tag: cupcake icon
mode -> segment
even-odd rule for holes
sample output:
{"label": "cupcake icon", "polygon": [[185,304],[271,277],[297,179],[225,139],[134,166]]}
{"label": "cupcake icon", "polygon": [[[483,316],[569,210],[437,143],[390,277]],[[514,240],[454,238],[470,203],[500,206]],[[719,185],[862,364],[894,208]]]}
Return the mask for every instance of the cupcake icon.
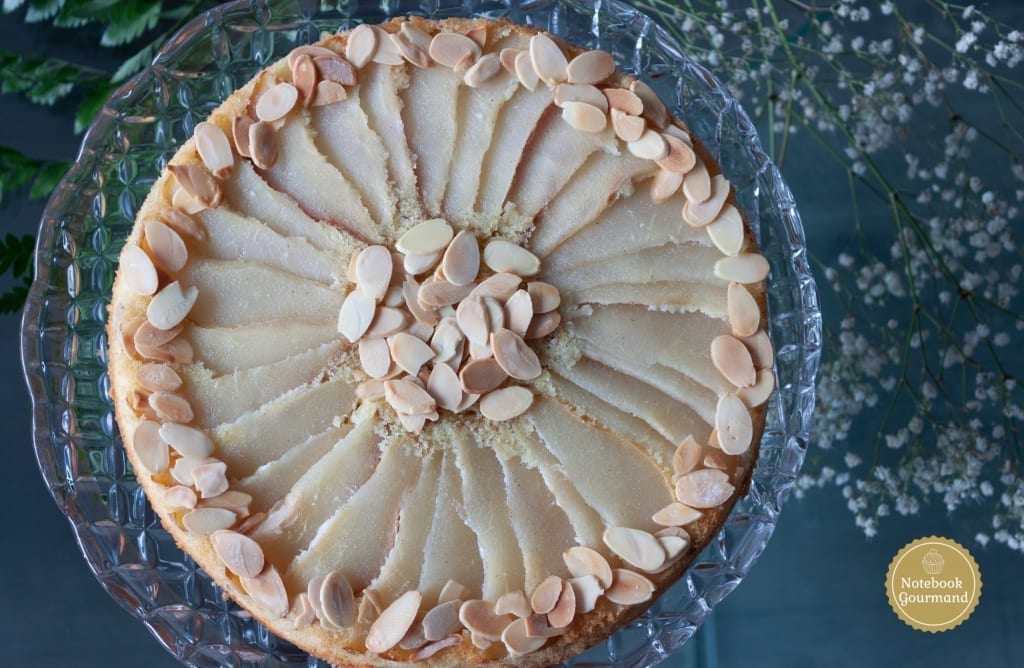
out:
{"label": "cupcake icon", "polygon": [[944,558],[933,548],[928,551],[924,556],[921,561],[924,571],[930,575],[935,575],[940,574],[944,566]]}

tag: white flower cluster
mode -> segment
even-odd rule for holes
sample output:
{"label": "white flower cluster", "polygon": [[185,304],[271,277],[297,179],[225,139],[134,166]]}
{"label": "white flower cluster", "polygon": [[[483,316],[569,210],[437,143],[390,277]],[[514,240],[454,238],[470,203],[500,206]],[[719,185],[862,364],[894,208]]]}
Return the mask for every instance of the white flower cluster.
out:
{"label": "white flower cluster", "polygon": [[[955,6],[939,0],[927,3],[836,0],[829,5],[776,0],[742,3],[719,0],[650,0],[638,4],[662,15],[674,12],[688,51],[727,80],[761,124],[768,147],[785,170],[786,151],[799,139],[835,165],[834,176],[850,186],[850,229],[843,236],[856,241],[833,262],[819,258],[819,268],[834,297],[825,300],[829,344],[819,380],[813,451],[795,492],[800,497],[813,488],[839,489],[858,525],[869,537],[879,530],[880,517],[914,515],[927,503],[940,503],[951,512],[969,504],[990,510],[991,524],[979,528],[976,538],[982,546],[992,540],[1024,553],[1024,396],[1013,374],[1024,367],[1015,339],[1024,328],[1024,310],[1019,289],[1024,260],[1018,241],[1024,197],[1024,106],[1015,70],[1024,58],[1024,36],[973,6]],[[841,318],[829,318],[828,305],[841,304]],[[887,212],[861,221],[859,209]]]}

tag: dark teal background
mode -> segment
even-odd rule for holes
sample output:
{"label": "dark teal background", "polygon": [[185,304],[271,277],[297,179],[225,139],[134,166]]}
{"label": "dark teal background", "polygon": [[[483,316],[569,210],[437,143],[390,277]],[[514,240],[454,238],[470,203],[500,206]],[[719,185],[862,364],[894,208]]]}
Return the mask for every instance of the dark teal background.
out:
{"label": "dark teal background", "polygon": [[[773,540],[751,574],[717,610],[698,638],[665,665],[746,668],[905,666],[909,668],[970,667],[1015,668],[1024,664],[1024,555],[994,544],[983,550],[972,538],[985,524],[985,514],[968,509],[951,520],[942,508],[930,507],[912,519],[888,518],[870,543],[856,527],[837,490],[833,488],[787,504]],[[81,558],[68,523],[50,497],[36,468],[30,430],[30,405],[20,369],[20,315],[0,316],[0,442],[3,454],[0,476],[0,666],[81,667],[177,666],[144,627],[105,595]],[[981,601],[973,616],[957,629],[941,634],[925,634],[903,625],[888,607],[883,583],[888,564],[899,548],[913,539],[934,534],[948,537],[967,545],[979,563],[984,582]],[[73,105],[44,110],[9,96],[0,97],[0,143],[37,157],[70,158],[81,140],[72,134]],[[845,179],[800,178],[799,153],[787,157],[787,179],[798,201],[812,246],[823,259],[842,251],[846,214],[835,203],[848,201]],[[14,17],[0,15],[0,48],[83,58],[113,70],[119,59],[92,46],[94,37],[27,28]],[[44,203],[10,198],[0,206],[1,233],[27,234],[36,231]],[[990,3],[988,12],[1024,29],[1024,10],[1015,1]]]}

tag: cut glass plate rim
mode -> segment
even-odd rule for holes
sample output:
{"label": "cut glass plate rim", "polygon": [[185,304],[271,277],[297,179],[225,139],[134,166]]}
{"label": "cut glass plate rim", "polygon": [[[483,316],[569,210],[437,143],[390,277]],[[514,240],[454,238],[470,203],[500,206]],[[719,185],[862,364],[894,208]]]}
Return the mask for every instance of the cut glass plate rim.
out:
{"label": "cut glass plate rim", "polygon": [[[124,237],[106,226],[111,216],[138,206],[124,185],[112,202],[105,189],[114,189],[103,170],[104,161],[119,160],[118,167],[141,149],[130,141],[126,124],[148,122],[136,113],[144,95],[169,95],[153,72],[157,67],[181,77],[179,93],[188,88],[190,57],[216,31],[231,27],[294,44],[315,40],[320,25],[347,26],[410,13],[433,17],[484,16],[532,23],[584,46],[602,46],[612,32],[632,38],[633,52],[615,54],[623,69],[649,80],[663,95],[705,122],[690,125],[721,162],[757,232],[771,267],[769,305],[779,389],[771,400],[761,452],[747,496],[734,507],[721,531],[680,581],[640,618],[569,664],[652,666],[680,648],[713,609],[742,580],[766,546],[805,455],[820,353],[821,319],[816,288],[806,257],[802,224],[789,189],[761,147],[752,122],[729,92],[652,20],[621,1],[539,0],[524,3],[469,0],[446,5],[435,0],[343,3],[321,11],[317,3],[238,0],[210,10],[186,25],[159,51],[153,64],[115,92],[85,135],[78,159],[52,195],[43,216],[37,243],[35,275],[22,319],[22,365],[33,403],[33,439],[40,471],[57,504],[69,519],[83,555],[102,586],[177,658],[192,665],[322,665],[272,634],[233,603],[224,601],[207,576],[176,548],[155,517],[134,481],[116,433],[107,389],[104,323],[116,256]],[[253,72],[282,54],[278,43]],[[702,112],[690,109],[695,100],[708,107]],[[722,144],[739,142],[721,157]],[[149,165],[154,178],[161,164]]]}

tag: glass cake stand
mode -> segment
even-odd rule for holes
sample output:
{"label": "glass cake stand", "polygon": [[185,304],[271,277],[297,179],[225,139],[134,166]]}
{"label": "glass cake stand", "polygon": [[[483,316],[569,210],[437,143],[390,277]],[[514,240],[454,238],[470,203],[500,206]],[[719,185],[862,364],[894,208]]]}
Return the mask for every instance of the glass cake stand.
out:
{"label": "glass cake stand", "polygon": [[41,473],[54,498],[69,519],[86,560],[104,588],[182,662],[199,666],[327,666],[273,635],[222,594],[205,573],[177,548],[150,508],[127,462],[108,395],[106,319],[117,255],[145,195],[175,149],[222,100],[264,66],[322,34],[407,13],[435,18],[478,15],[536,25],[582,46],[610,51],[622,69],[651,83],[708,146],[734,187],[771,267],[769,282],[770,335],[775,344],[779,391],[771,399],[759,458],[747,496],[736,505],[720,533],[682,578],[645,615],[569,664],[648,666],[670,657],[690,638],[712,610],[742,580],[764,550],[805,455],[821,341],[818,295],[807,263],[802,226],[791,193],[761,147],[752,123],[728,91],[649,18],[619,1],[543,0],[522,3],[491,0],[393,0],[328,3],[244,1],[216,7],[186,26],[160,52],[154,63],[113,95],[86,134],[78,159],[50,199],[39,229],[35,279],[24,314],[22,351],[25,375],[33,400],[34,443]]}

